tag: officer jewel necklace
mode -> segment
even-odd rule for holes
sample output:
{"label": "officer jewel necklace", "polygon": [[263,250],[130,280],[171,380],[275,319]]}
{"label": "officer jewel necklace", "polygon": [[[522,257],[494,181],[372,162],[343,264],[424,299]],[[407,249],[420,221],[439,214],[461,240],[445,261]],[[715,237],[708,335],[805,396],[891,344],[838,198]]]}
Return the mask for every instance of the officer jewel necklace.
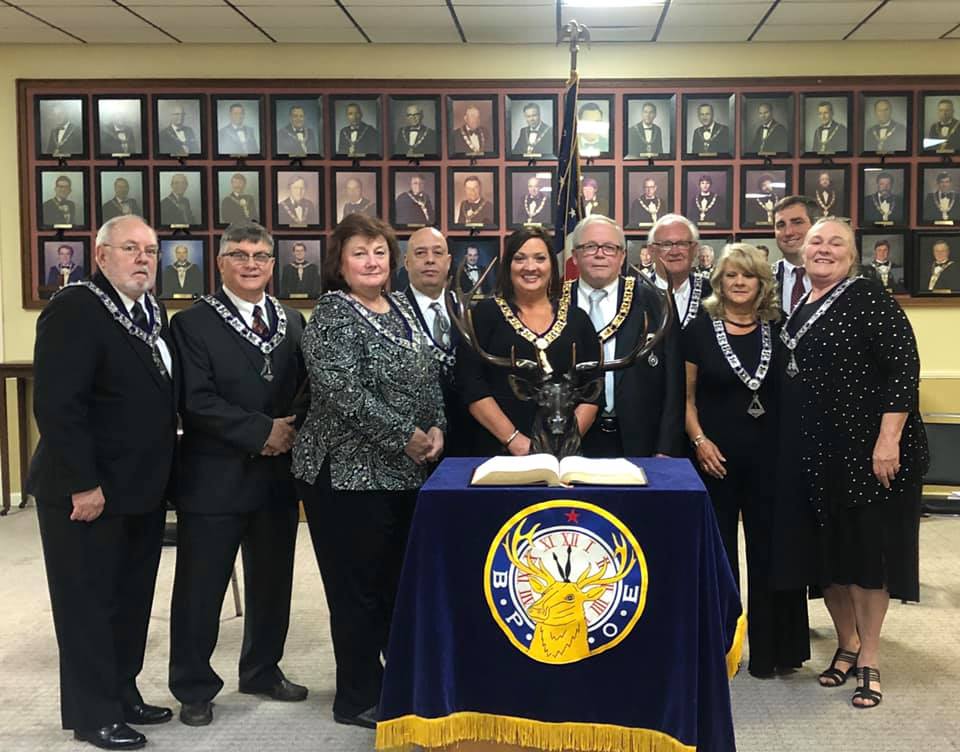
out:
{"label": "officer jewel necklace", "polygon": [[546,375],[553,374],[553,369],[546,356],[546,349],[559,337],[566,325],[571,295],[571,286],[564,286],[562,295],[558,303],[556,317],[553,324],[547,332],[542,335],[538,335],[521,322],[505,299],[501,297],[496,297],[495,301],[506,321],[520,337],[534,345],[538,365]]}
{"label": "officer jewel necklace", "polygon": [[695,273],[691,289],[691,295],[688,303],[687,310],[681,324],[681,329],[686,328],[689,324],[696,316],[699,310],[702,293],[703,276]]}
{"label": "officer jewel necklace", "polygon": [[249,328],[241,318],[233,314],[220,300],[208,294],[201,299],[213,308],[224,321],[244,339],[260,351],[264,358],[264,363],[259,375],[268,382],[273,380],[274,376],[272,369],[271,353],[283,340],[286,334],[287,320],[283,307],[278,300],[268,295],[264,295],[272,304],[277,316],[277,330],[273,336],[265,340]]}
{"label": "officer jewel necklace", "polygon": [[785,371],[790,378],[796,377],[800,371],[795,355],[795,350],[802,338],[816,322],[820,317],[824,315],[845,290],[860,277],[855,277],[847,279],[836,287],[821,306],[799,330],[792,338],[788,333],[789,325],[793,318],[809,298],[810,292],[806,293],[798,302],[784,324],[780,334],[781,340],[790,352],[790,358]]}
{"label": "officer jewel necklace", "polygon": [[765,409],[759,399],[759,390],[768,372],[772,356],[772,341],[770,323],[765,321],[760,323],[761,337],[761,352],[758,367],[753,375],[749,374],[730,345],[726,332],[723,320],[714,318],[713,325],[717,342],[727,362],[743,383],[752,393],[752,399],[746,412],[753,418],[758,418],[765,414]]}

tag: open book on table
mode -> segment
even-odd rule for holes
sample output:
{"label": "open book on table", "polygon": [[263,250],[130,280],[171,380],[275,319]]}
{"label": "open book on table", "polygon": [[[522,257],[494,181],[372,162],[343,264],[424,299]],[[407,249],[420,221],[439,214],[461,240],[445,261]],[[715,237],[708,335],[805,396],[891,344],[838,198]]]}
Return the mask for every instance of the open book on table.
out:
{"label": "open book on table", "polygon": [[570,456],[560,460],[549,454],[536,454],[524,456],[498,456],[485,461],[474,470],[470,485],[527,485],[543,483],[549,486],[563,486],[572,484],[601,485],[647,485],[648,481],[642,468],[623,458],[611,459],[595,459],[578,456]]}

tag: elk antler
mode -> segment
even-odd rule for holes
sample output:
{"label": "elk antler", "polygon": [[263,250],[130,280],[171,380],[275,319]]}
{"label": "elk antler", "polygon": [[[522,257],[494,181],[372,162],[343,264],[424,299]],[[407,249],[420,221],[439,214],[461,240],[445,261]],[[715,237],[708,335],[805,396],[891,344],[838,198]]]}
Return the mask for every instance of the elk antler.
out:
{"label": "elk antler", "polygon": [[585,569],[578,579],[576,585],[582,590],[589,587],[610,585],[620,581],[629,573],[635,562],[635,556],[631,553],[628,560],[628,552],[625,539],[622,535],[618,544],[616,535],[612,535],[612,539],[614,546],[614,562],[617,566],[617,571],[612,577],[602,577],[606,568],[601,568],[594,575],[589,575],[590,565]]}
{"label": "elk antler", "polygon": [[525,557],[526,561],[522,560],[518,551],[520,542],[527,541],[532,547],[534,535],[541,525],[536,523],[527,533],[520,534],[525,520],[521,520],[511,536],[509,547],[504,540],[503,545],[511,562],[517,569],[542,582],[544,588],[548,587],[557,580],[540,564],[533,565],[529,553]]}

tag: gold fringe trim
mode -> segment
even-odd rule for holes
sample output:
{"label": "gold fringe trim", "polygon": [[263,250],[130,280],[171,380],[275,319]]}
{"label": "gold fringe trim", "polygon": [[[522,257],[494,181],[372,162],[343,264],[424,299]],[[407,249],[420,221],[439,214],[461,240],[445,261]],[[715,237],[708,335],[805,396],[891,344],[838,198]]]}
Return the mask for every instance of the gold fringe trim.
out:
{"label": "gold fringe trim", "polygon": [[742,612],[738,619],[732,644],[726,655],[726,662],[728,679],[732,679],[738,672],[742,654],[744,640],[746,633],[747,621],[746,614]]}
{"label": "gold fringe trim", "polygon": [[409,749],[411,744],[427,748],[444,747],[468,740],[493,742],[560,752],[568,750],[572,752],[696,752],[696,747],[683,744],[666,733],[653,730],[612,725],[570,722],[550,723],[523,718],[471,712],[461,712],[438,718],[425,718],[409,715],[377,723],[375,749],[380,750]]}

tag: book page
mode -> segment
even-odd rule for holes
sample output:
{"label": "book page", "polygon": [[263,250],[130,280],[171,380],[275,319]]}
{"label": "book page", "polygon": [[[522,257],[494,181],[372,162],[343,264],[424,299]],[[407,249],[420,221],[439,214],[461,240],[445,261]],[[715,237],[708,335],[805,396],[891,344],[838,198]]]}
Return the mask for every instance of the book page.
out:
{"label": "book page", "polygon": [[560,463],[560,478],[565,483],[588,483],[610,485],[647,485],[647,480],[642,468],[623,458],[601,459],[586,458],[579,456],[570,456],[563,459]]}
{"label": "book page", "polygon": [[560,485],[559,474],[559,464],[554,456],[547,454],[535,454],[524,456],[496,456],[484,462],[474,470],[471,485],[506,485],[517,484],[521,485],[545,481],[549,485]]}

